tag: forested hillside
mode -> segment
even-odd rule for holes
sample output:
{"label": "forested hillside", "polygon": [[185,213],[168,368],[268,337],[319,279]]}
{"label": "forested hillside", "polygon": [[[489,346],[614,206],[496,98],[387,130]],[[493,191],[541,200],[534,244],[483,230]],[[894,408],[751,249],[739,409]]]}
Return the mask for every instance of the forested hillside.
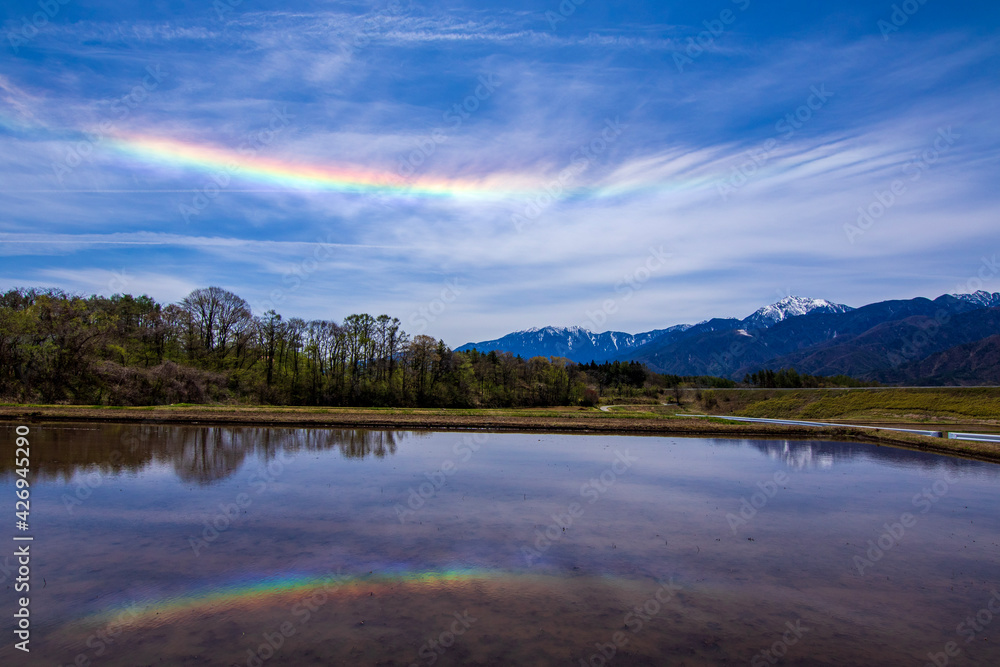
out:
{"label": "forested hillside", "polygon": [[454,352],[442,341],[423,335],[411,336],[402,330],[398,319],[385,315],[354,314],[341,321],[286,319],[273,310],[256,317],[245,300],[219,287],[195,290],[178,304],[161,304],[147,296],[82,297],[57,290],[19,289],[0,294],[0,401],[135,405],[232,401],[295,405],[491,407],[560,405],[597,402],[599,391],[626,387],[636,392],[652,382],[662,385],[668,380],[645,372],[640,364],[584,367],[560,358],[520,358],[507,353]]}

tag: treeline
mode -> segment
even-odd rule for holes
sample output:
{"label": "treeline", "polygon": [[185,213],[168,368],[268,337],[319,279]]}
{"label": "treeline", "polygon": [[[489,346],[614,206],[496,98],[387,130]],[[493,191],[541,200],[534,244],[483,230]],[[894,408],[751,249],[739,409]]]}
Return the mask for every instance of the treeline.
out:
{"label": "treeline", "polygon": [[85,297],[51,289],[17,289],[0,294],[0,400],[19,402],[137,405],[236,401],[267,404],[357,406],[513,407],[596,403],[601,383],[642,387],[648,377],[644,367],[633,365],[591,371],[564,359],[522,358],[506,353],[453,352],[442,340],[404,332],[398,319],[387,315],[353,314],[341,321],[286,319],[272,310],[255,317],[244,298],[216,286],[194,291],[178,303],[164,305],[147,296],[118,295]]}
{"label": "treeline", "polygon": [[602,394],[608,389],[619,391],[625,388],[642,388],[651,375],[645,365],[634,361],[630,362],[605,362],[601,364],[592,361],[588,364],[583,364],[581,368],[596,385],[598,392]]}
{"label": "treeline", "polygon": [[743,384],[754,387],[765,388],[817,388],[840,387],[860,387],[879,386],[874,382],[863,382],[846,375],[824,376],[816,376],[805,374],[799,374],[794,368],[777,370],[766,369],[744,376]]}
{"label": "treeline", "polygon": [[[255,316],[246,300],[217,286],[196,290],[176,304],[160,304],[150,297],[121,294],[108,297],[75,295],[53,289],[15,289],[0,294],[0,401],[118,405],[235,402],[283,405],[418,407],[516,407],[597,404],[602,398],[656,398],[672,389],[678,402],[680,387],[727,388],[738,386],[731,380],[714,377],[686,377],[655,374],[638,361],[577,364],[563,358],[523,358],[500,352],[452,351],[441,339],[405,333],[398,319],[387,315],[352,314],[340,322],[283,317],[272,310]],[[850,377],[818,378],[783,369],[762,371],[746,376],[744,384],[765,387],[858,386]]]}
{"label": "treeline", "polygon": [[605,390],[620,391],[630,388],[667,389],[679,386],[709,388],[735,388],[737,383],[731,380],[714,376],[681,376],[669,374],[658,374],[649,370],[643,363],[635,361],[623,361],[605,362],[601,364],[592,361],[588,364],[584,364],[580,367],[604,395]]}

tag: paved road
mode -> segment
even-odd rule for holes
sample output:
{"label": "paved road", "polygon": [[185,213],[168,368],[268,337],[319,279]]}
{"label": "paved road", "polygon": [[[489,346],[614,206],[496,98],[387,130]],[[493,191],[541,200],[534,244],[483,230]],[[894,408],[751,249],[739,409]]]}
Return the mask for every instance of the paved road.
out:
{"label": "paved road", "polygon": [[1000,443],[1000,435],[996,434],[966,433],[948,432],[948,438],[951,439],[966,440],[984,442],[989,442]]}
{"label": "paved road", "polygon": [[[926,430],[883,426],[791,420],[742,417],[719,415],[687,414],[677,413],[676,416],[683,417],[703,418],[712,417],[740,422],[764,423],[819,427],[837,426],[842,427],[875,429],[913,433],[933,437],[984,442],[993,442],[1000,443],[1000,434],[991,434],[956,432],[948,432],[937,430]],[[633,407],[631,406],[601,406],[600,411],[610,412],[612,407]],[[664,403],[660,405],[668,405]]]}
{"label": "paved road", "polygon": [[[812,426],[816,427],[833,426],[876,429],[913,433],[933,437],[985,442],[993,442],[1000,443],[1000,435],[996,434],[967,433],[963,432],[949,432],[933,430],[924,430],[881,426],[819,422],[757,418],[726,416],[714,416],[719,418],[733,421]],[[709,415],[682,415],[693,417],[706,417]]]}
{"label": "paved road", "polygon": [[740,417],[726,416],[716,416],[719,418],[733,421],[778,424],[820,427],[827,427],[831,426],[857,428],[863,428],[896,431],[913,433],[933,437],[944,437],[944,433],[940,431],[864,425],[806,421]]}

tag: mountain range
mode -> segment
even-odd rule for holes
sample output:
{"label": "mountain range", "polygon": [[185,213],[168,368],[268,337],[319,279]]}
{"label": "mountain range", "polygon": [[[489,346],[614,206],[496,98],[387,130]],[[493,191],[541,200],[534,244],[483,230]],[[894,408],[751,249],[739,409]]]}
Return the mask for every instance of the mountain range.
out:
{"label": "mountain range", "polygon": [[551,356],[564,357],[580,363],[592,361],[602,362],[618,359],[624,354],[666,336],[687,330],[692,325],[678,325],[673,327],[634,334],[612,331],[597,333],[578,327],[553,327],[535,328],[511,333],[499,339],[464,345],[457,350],[462,351],[474,348],[482,352],[504,351],[527,358],[538,356]]}
{"label": "mountain range", "polygon": [[680,375],[715,375],[737,379],[762,368],[794,368],[800,372],[818,375],[847,374],[858,378],[892,384],[1000,384],[1000,293],[946,294],[932,300],[925,298],[885,301],[856,308],[819,299],[787,297],[744,318],[715,318],[693,325],[683,324],[636,334],[613,332],[594,333],[579,327],[546,327],[514,332],[495,340],[465,344],[458,350],[505,351],[524,357],[557,355],[579,363],[640,360],[656,372]]}

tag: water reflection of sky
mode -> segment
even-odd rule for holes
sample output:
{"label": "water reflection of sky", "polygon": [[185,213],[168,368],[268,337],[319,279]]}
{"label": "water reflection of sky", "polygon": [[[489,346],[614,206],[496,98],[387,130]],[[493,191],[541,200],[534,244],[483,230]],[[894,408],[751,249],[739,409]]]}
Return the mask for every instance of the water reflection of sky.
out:
{"label": "water reflection of sky", "polygon": [[[293,429],[104,426],[75,431],[53,425],[32,428],[32,529],[37,538],[34,577],[45,577],[45,588],[34,591],[33,613],[49,644],[38,654],[65,663],[85,649],[89,623],[136,602],[173,619],[169,626],[153,623],[130,630],[131,646],[177,657],[180,644],[202,643],[215,660],[243,653],[239,638],[286,615],[291,603],[331,571],[370,588],[370,601],[357,601],[359,588],[344,583],[335,593],[345,603],[324,608],[329,627],[281,657],[290,664],[310,651],[329,661],[346,658],[325,643],[355,631],[339,615],[377,598],[391,602],[366,614],[384,614],[387,640],[364,649],[377,659],[412,660],[410,638],[430,631],[422,625],[454,604],[475,605],[494,620],[489,632],[468,636],[463,660],[479,654],[499,661],[489,637],[519,637],[535,656],[572,659],[621,624],[623,608],[661,577],[673,577],[684,589],[682,614],[636,640],[636,665],[694,651],[705,661],[751,660],[745,653],[764,634],[799,616],[826,625],[802,659],[829,655],[832,664],[861,664],[869,643],[887,665],[921,657],[920,647],[953,639],[955,624],[997,584],[1000,542],[998,466],[890,448],[848,443],[545,434],[419,433]],[[857,573],[853,560],[907,511],[917,522],[865,575]],[[574,627],[573,636],[525,636],[532,614]],[[914,498],[929,488],[934,501],[925,514]],[[751,516],[734,523],[745,502],[757,503]],[[0,467],[5,490],[13,484],[12,470]],[[129,665],[124,652],[111,658]],[[574,502],[580,511],[567,521]]]}

